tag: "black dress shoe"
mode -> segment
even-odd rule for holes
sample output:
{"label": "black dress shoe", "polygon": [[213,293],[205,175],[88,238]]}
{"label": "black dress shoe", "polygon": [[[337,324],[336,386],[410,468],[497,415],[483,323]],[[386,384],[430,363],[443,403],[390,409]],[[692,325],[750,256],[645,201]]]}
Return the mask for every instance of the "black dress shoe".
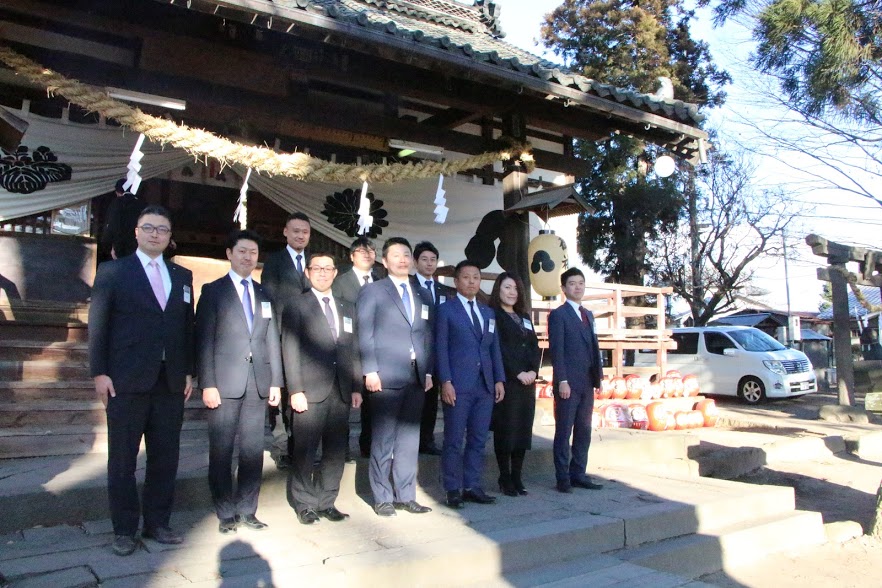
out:
{"label": "black dress shoe", "polygon": [[277,469],[282,470],[286,470],[291,468],[292,462],[290,456],[286,455],[279,455],[276,459],[276,465]]}
{"label": "black dress shoe", "polygon": [[518,496],[517,490],[510,480],[506,480],[501,478],[499,480],[499,488],[500,492],[507,496],[513,497]]}
{"label": "black dress shoe", "polygon": [[408,501],[406,502],[394,502],[393,505],[396,510],[404,510],[410,513],[415,514],[422,514],[427,513],[432,511],[432,508],[421,505],[415,501]]}
{"label": "black dress shoe", "polygon": [[518,494],[519,495],[524,496],[529,494],[528,490],[524,487],[523,486],[517,487],[516,485],[516,490]]}
{"label": "black dress shoe", "polygon": [[397,514],[393,505],[391,502],[383,502],[375,504],[374,509],[375,513],[379,516],[384,517],[393,517]]}
{"label": "black dress shoe", "polygon": [[264,530],[269,526],[267,524],[259,520],[252,514],[249,515],[237,515],[236,519],[238,524],[246,527],[250,529],[259,531]]}
{"label": "black dress shoe", "polygon": [[123,535],[117,535],[112,544],[112,549],[113,553],[119,556],[127,556],[132,554],[137,548],[138,544],[133,536]]}
{"label": "black dress shoe", "polygon": [[429,455],[438,456],[442,455],[442,450],[436,446],[432,445],[433,446],[428,446],[420,447],[419,452],[420,454],[424,454]]}
{"label": "black dress shoe", "polygon": [[572,493],[572,488],[569,482],[565,481],[558,481],[556,487],[557,491],[563,493]]}
{"label": "black dress shoe", "polygon": [[311,525],[319,521],[319,517],[316,511],[309,509],[305,509],[297,512],[297,517],[300,523],[306,525]]}
{"label": "black dress shoe", "polygon": [[463,497],[461,492],[457,490],[447,491],[446,502],[447,506],[456,509],[460,509],[464,507]]}
{"label": "black dress shoe", "polygon": [[222,534],[231,534],[236,533],[237,527],[237,523],[235,517],[226,518],[220,519],[219,524],[219,532]]}
{"label": "black dress shoe", "polygon": [[487,495],[481,488],[476,488],[474,489],[464,489],[462,496],[464,501],[473,502],[480,504],[492,504],[496,502],[496,496]]}
{"label": "black dress shoe", "polygon": [[350,515],[345,513],[340,512],[339,510],[332,506],[331,508],[325,509],[315,511],[318,516],[329,520],[333,522],[339,522],[349,518]]}
{"label": "black dress shoe", "polygon": [[142,537],[151,539],[159,543],[164,544],[176,545],[183,543],[183,537],[167,527],[157,527],[152,529],[144,529],[142,533]]}
{"label": "black dress shoe", "polygon": [[571,486],[591,490],[598,490],[603,488],[603,485],[594,483],[589,479],[588,478],[582,479],[571,480]]}

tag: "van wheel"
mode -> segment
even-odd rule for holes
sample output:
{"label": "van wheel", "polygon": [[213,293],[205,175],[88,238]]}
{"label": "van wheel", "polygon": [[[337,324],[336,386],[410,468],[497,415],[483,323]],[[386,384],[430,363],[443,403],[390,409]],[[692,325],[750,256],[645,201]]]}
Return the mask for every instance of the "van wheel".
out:
{"label": "van wheel", "polygon": [[758,404],[765,399],[765,392],[763,383],[755,377],[750,376],[744,378],[739,382],[738,389],[738,396],[746,403],[752,405]]}

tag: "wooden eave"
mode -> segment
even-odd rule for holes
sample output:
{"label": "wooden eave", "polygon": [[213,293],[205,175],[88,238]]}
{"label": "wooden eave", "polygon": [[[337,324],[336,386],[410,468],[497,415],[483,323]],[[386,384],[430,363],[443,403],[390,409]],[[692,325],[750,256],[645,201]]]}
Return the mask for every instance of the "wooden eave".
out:
{"label": "wooden eave", "polygon": [[698,140],[707,140],[707,133],[701,129],[655,114],[643,111],[617,102],[625,100],[629,92],[622,90],[615,100],[606,99],[551,81],[552,77],[573,77],[562,74],[548,74],[548,80],[497,66],[492,62],[477,61],[461,51],[446,51],[403,37],[395,36],[393,28],[382,29],[351,24],[332,17],[305,10],[311,3],[307,0],[296,1],[304,8],[290,8],[265,0],[153,0],[220,17],[234,19],[256,26],[288,33],[303,33],[300,27],[309,27],[326,35],[323,41],[327,43],[411,65],[417,65],[427,69],[436,68],[442,63],[464,79],[479,81],[520,95],[528,92],[560,101],[570,108],[583,109],[594,115],[618,122],[609,125],[610,129],[637,136],[671,149],[681,155],[689,156],[698,150]]}

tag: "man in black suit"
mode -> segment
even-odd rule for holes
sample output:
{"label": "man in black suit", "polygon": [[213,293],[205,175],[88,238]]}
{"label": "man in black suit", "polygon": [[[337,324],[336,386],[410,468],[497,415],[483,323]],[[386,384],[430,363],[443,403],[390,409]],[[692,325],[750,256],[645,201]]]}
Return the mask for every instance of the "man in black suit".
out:
{"label": "man in black suit", "polygon": [[[196,334],[200,385],[203,391],[203,402],[210,410],[208,417],[209,437],[209,485],[222,535],[235,533],[238,525],[261,531],[268,526],[256,518],[263,463],[263,440],[266,405],[278,406],[283,379],[279,335],[273,315],[270,299],[259,283],[250,279],[258,261],[260,237],[252,231],[243,230],[232,233],[227,242],[226,254],[231,266],[230,273],[203,287],[196,315]],[[233,494],[232,461],[237,436],[239,440],[237,487]]]}
{"label": "man in black suit", "polygon": [[580,305],[586,289],[584,275],[578,268],[570,268],[561,274],[561,287],[566,299],[564,304],[550,312],[548,318],[549,346],[553,369],[555,428],[553,451],[558,492],[570,493],[573,486],[592,490],[601,489],[602,485],[592,482],[587,474],[587,457],[591,439],[591,418],[594,401],[594,391],[601,386],[602,366],[598,342],[592,313]]}
{"label": "man in black suit", "polygon": [[118,259],[134,253],[137,248],[137,244],[135,236],[135,228],[141,211],[148,205],[143,199],[125,189],[126,178],[117,181],[115,187],[115,195],[106,212],[106,224],[101,236],[102,245],[109,249],[109,253],[112,259]]}
{"label": "man in black suit", "polygon": [[371,396],[372,439],[369,470],[369,477],[374,499],[374,510],[380,516],[394,516],[397,509],[415,513],[424,513],[432,510],[415,502],[420,418],[425,390],[432,387],[433,346],[430,313],[431,302],[426,291],[414,289],[409,279],[412,262],[412,252],[409,241],[395,236],[386,241],[383,248],[383,263],[388,272],[388,277],[368,285],[361,289],[357,307],[359,348],[366,387]]}
{"label": "man in black suit", "polygon": [[[312,286],[310,290],[290,303],[282,320],[282,344],[287,386],[292,410],[292,427],[297,433],[288,481],[289,501],[295,509],[299,522],[306,525],[317,522],[320,516],[337,523],[349,517],[335,507],[343,471],[348,438],[349,407],[357,408],[361,405],[362,376],[358,354],[354,304],[334,296],[331,288],[337,272],[332,255],[322,253],[311,253],[305,273]],[[323,448],[319,468],[315,471],[315,459],[319,443]]]}
{"label": "man in black suit", "polygon": [[[93,289],[89,317],[90,373],[94,379],[96,392],[106,409],[108,428],[108,493],[115,536],[113,551],[119,555],[130,555],[137,547],[135,536],[143,513],[143,536],[167,544],[179,544],[184,539],[168,527],[174,496],[184,404],[192,392],[193,356],[192,272],[162,258],[171,238],[170,212],[160,206],[148,206],[139,216],[135,233],[138,246],[135,254],[99,265]],[[146,444],[147,462],[142,504],[139,500],[135,475],[137,455],[142,436]]]}
{"label": "man in black suit", "polygon": [[[412,281],[418,286],[427,290],[432,298],[434,309],[450,299],[456,296],[456,290],[437,281],[435,274],[438,265],[439,255],[437,248],[430,242],[425,241],[416,244],[413,255],[416,272],[412,277]],[[434,433],[437,419],[438,403],[441,382],[437,378],[433,378],[433,386],[426,394],[421,419],[420,443],[419,452],[425,454],[441,456],[441,451],[435,443]]]}
{"label": "man in black suit", "polygon": [[[354,240],[350,248],[350,259],[352,263],[352,269],[338,275],[333,284],[333,292],[335,297],[356,305],[359,292],[363,286],[383,278],[374,268],[376,260],[376,250],[373,242],[369,237],[361,236]],[[371,426],[369,404],[369,396],[364,393],[360,411],[360,417],[361,429],[359,437],[359,444],[362,457],[369,457],[371,441]]]}
{"label": "man in black suit", "polygon": [[[311,234],[311,227],[309,218],[301,212],[293,212],[287,217],[283,233],[287,242],[286,247],[268,256],[264,264],[261,280],[273,303],[277,328],[279,327],[286,305],[310,287],[304,272],[308,254],[307,250]],[[287,391],[283,389],[283,397],[278,411],[272,408],[267,408],[267,434],[275,427],[276,415],[280,411],[287,436],[287,447],[284,455],[277,455],[277,464],[281,470],[289,466],[293,443],[288,406]]]}

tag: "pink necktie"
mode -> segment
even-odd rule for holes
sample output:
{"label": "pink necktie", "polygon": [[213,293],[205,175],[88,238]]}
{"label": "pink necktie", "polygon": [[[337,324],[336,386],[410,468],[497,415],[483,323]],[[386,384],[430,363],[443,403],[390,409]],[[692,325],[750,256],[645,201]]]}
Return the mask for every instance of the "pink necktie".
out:
{"label": "pink necktie", "polygon": [[163,283],[158,264],[156,260],[152,260],[147,264],[151,268],[148,272],[148,277],[155,296],[162,309],[165,310],[167,300]]}

